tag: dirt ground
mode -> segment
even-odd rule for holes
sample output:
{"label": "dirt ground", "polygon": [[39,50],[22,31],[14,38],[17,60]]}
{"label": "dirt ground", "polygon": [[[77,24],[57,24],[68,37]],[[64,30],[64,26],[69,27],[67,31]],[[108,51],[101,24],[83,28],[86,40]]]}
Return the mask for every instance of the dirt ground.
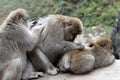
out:
{"label": "dirt ground", "polygon": [[120,60],[116,60],[113,64],[107,67],[102,68],[94,70],[91,72],[87,74],[81,75],[73,75],[68,73],[64,74],[59,74],[55,76],[51,76],[46,74],[45,76],[39,79],[35,79],[38,80],[120,80]]}

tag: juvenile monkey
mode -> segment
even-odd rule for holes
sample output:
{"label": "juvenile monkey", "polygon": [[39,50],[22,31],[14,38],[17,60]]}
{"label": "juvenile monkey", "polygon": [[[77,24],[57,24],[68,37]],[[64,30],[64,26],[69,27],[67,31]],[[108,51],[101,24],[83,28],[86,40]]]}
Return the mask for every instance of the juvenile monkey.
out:
{"label": "juvenile monkey", "polygon": [[[26,51],[28,51],[32,50],[34,46],[35,46],[38,41],[40,31],[39,27],[38,29],[34,29],[33,31],[29,30],[28,26],[27,25],[28,16],[27,12],[23,9],[18,9],[13,11],[12,11],[4,21],[0,27],[0,80],[21,80],[22,77],[25,71],[27,64],[28,66],[28,61],[26,55]],[[36,75],[35,74],[35,73],[30,72],[31,74],[28,78],[32,76],[33,79],[34,77],[34,76],[38,75],[42,74],[38,72]],[[32,65],[31,66],[33,69]]]}
{"label": "juvenile monkey", "polygon": [[[77,35],[80,34],[81,34],[83,26],[81,21],[78,18],[72,17],[61,15],[50,15],[42,19],[38,20],[38,22],[32,26],[33,28],[37,26],[40,27],[41,27],[40,39],[36,48],[31,52],[33,54],[28,54],[28,56],[32,63],[36,69],[37,70],[41,71],[42,70],[46,71],[47,73],[53,75],[57,74],[57,71],[58,69],[54,67],[62,56],[67,52],[75,49],[84,49],[84,46],[80,44],[75,43],[73,42]],[[31,29],[32,31],[32,28]]]}
{"label": "juvenile monkey", "polygon": [[115,59],[115,58],[112,54],[112,42],[111,40],[107,38],[102,37],[98,39],[95,43],[92,43],[88,46],[92,49],[88,50],[74,50],[67,53],[63,56],[58,65],[59,65],[60,70],[63,71],[69,71],[76,74],[80,74],[88,72],[94,69],[94,68],[98,68],[107,66],[113,63]]}

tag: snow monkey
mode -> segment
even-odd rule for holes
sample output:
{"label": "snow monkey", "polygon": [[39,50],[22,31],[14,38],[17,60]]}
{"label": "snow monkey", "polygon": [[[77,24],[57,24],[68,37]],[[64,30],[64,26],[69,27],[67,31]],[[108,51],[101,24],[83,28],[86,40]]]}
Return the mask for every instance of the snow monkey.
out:
{"label": "snow monkey", "polygon": [[[80,20],[80,19],[73,17],[61,15],[57,14],[58,15],[50,15],[44,18],[38,20],[36,24],[36,21],[33,27],[32,25],[31,31],[35,26],[41,27],[41,30],[42,28],[40,35],[41,33],[40,38],[37,46],[31,53],[33,54],[28,54],[28,56],[34,66],[36,70],[40,71],[42,70],[51,75],[54,75],[58,73],[57,71],[59,70],[55,67],[55,66],[59,60],[66,52],[77,49],[84,49],[84,46],[80,43],[75,43],[73,42],[75,39],[77,35],[82,33],[82,30],[83,26],[81,21]],[[41,64],[42,62],[42,66]]]}
{"label": "snow monkey", "polygon": [[116,21],[111,35],[111,39],[113,43],[112,42],[113,50],[113,55],[114,55],[116,59],[120,59],[120,41],[119,43],[120,37],[120,11],[119,9],[118,15],[116,19]]}
{"label": "snow monkey", "polygon": [[[26,11],[27,10],[22,9],[18,9],[13,11],[8,15],[8,16],[3,22],[0,27],[0,80],[21,80],[22,77],[26,69],[25,69],[28,64],[28,61],[26,55],[26,51],[29,51],[33,49],[33,48],[36,44],[38,42],[40,30],[39,28],[35,28],[31,31],[28,27],[27,25],[28,15]],[[27,77],[31,77],[34,78],[34,76],[39,75],[41,75],[41,73],[37,72],[39,73],[30,72],[30,76]]]}
{"label": "snow monkey", "polygon": [[87,50],[89,49],[81,50],[73,50],[65,54],[60,61],[59,64],[58,64],[61,71],[69,71],[75,74],[79,74],[86,73],[96,68],[104,67],[109,65],[113,63],[115,59],[115,58],[112,54],[112,41],[110,39],[102,37],[101,37],[94,43],[90,43],[89,47],[92,49]]}

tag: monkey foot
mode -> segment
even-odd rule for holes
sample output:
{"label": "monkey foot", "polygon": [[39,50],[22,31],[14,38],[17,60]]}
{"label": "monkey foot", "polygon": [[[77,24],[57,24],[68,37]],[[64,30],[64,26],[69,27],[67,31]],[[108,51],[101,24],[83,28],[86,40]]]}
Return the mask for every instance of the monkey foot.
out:
{"label": "monkey foot", "polygon": [[43,77],[44,75],[44,73],[42,72],[32,72],[30,75],[28,80],[37,79],[40,77]]}

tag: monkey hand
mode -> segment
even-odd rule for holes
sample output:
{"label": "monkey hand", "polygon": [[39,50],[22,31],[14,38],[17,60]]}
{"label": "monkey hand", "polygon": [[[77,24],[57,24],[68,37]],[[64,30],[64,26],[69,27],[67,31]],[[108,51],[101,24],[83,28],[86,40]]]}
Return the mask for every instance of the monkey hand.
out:
{"label": "monkey hand", "polygon": [[83,50],[84,48],[85,50],[85,46],[80,43],[76,43],[77,47],[77,49]]}
{"label": "monkey hand", "polygon": [[[59,69],[57,68],[52,66],[51,68],[48,68],[47,70],[46,73],[50,74],[50,75],[57,75],[59,71]],[[53,67],[53,68],[52,67]]]}
{"label": "monkey hand", "polygon": [[44,75],[44,73],[42,72],[32,72],[30,76],[30,78],[33,78],[31,79],[36,78],[43,77]]}
{"label": "monkey hand", "polygon": [[39,77],[43,77],[44,75],[44,73],[42,72],[31,72],[31,73],[23,77],[22,80],[27,80],[38,79]]}

